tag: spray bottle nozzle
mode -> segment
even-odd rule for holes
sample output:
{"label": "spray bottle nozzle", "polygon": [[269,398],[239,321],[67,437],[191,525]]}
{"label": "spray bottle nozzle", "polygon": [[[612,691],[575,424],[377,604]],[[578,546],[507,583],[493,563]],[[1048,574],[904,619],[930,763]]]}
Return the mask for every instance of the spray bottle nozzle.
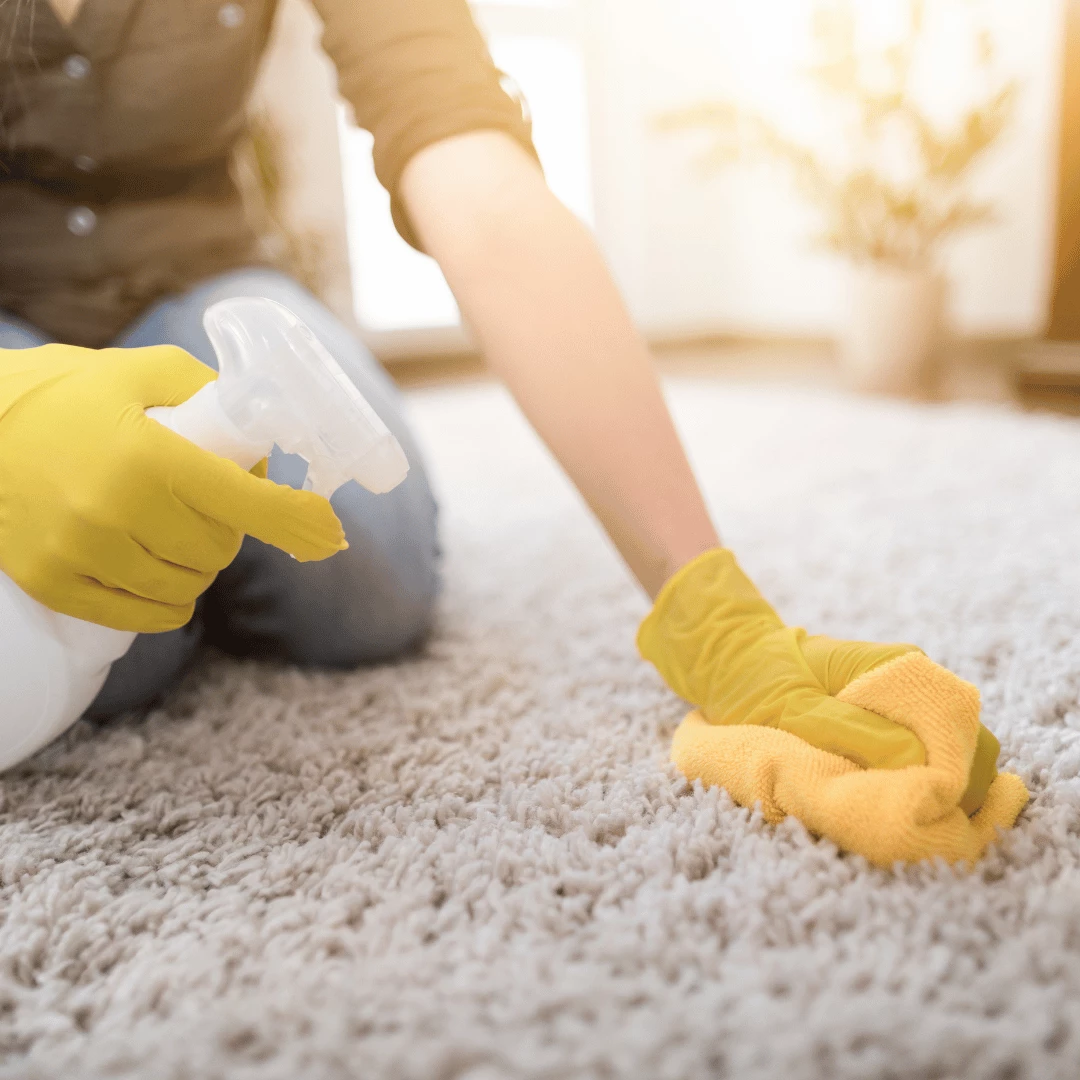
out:
{"label": "spray bottle nozzle", "polygon": [[309,464],[305,488],[328,497],[341,485],[352,478],[374,493],[385,493],[404,480],[410,466],[398,442],[310,329],[284,306],[262,297],[243,297],[224,300],[206,310],[203,322],[220,362],[215,396],[222,412],[237,431],[252,444],[277,445],[284,451],[302,456]]}

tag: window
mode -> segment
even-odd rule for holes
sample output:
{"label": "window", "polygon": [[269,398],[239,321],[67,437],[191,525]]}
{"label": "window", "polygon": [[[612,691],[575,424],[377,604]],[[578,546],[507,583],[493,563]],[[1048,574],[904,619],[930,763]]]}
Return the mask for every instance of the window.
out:
{"label": "window", "polygon": [[[552,191],[577,215],[592,225],[593,209],[584,51],[578,11],[574,0],[480,0],[472,5],[475,15],[486,36],[495,62],[521,90],[532,115],[534,141]],[[383,356],[428,346],[455,347],[464,343],[456,304],[435,262],[409,247],[394,231],[389,209],[389,197],[376,180],[372,164],[370,135],[352,125],[344,105],[339,114],[355,316]]]}

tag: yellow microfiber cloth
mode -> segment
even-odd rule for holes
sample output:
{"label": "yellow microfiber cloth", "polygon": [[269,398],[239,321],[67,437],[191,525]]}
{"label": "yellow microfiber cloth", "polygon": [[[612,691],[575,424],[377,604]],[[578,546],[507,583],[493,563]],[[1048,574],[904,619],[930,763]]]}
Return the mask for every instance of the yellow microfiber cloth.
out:
{"label": "yellow microfiber cloth", "polygon": [[682,722],[673,739],[672,759],[688,778],[722,786],[743,806],[760,803],[766,819],[774,823],[791,813],[813,831],[881,866],[939,856],[950,862],[978,860],[999,827],[1011,827],[1028,797],[1018,776],[996,774],[997,741],[979,722],[979,697],[976,688],[938,665],[912,646],[880,646],[809,637],[785,626],[737,566],[731,552],[717,548],[690,563],[665,585],[638,635],[639,647],[676,691],[699,707]]}

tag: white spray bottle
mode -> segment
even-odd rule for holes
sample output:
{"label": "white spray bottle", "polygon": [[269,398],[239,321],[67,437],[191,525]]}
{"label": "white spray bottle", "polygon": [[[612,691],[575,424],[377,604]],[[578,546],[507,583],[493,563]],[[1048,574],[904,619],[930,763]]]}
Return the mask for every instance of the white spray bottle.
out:
{"label": "white spray bottle", "polygon": [[[267,455],[275,443],[284,451],[302,455],[310,464],[304,487],[327,497],[352,478],[374,493],[388,492],[405,478],[409,466],[400,445],[311,331],[286,307],[264,298],[234,298],[211,306],[203,321],[219,360],[219,377],[179,406],[148,409],[146,414],[202,447],[249,469]],[[128,651],[136,635],[56,613],[31,598],[0,572],[0,771],[19,763],[64,732],[81,716],[102,686],[112,663]]]}

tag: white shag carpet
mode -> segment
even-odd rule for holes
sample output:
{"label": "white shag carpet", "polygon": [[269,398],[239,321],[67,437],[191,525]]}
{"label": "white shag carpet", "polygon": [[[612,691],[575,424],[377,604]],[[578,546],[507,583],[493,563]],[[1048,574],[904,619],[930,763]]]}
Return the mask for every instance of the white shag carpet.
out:
{"label": "white shag carpet", "polygon": [[86,724],[0,784],[0,1077],[177,1080],[517,1080],[691,1080],[1076,1079],[1080,1060],[1080,424],[977,406],[917,407],[817,393],[689,381],[672,383],[669,395],[725,537],[788,621],[840,636],[912,641],[983,689],[984,716],[1034,800],[971,877],[937,864],[885,874],[812,838],[793,820],[773,829],[717,791],[690,788],[666,763],[667,742],[684,709],[634,653],[633,631],[646,605],[569,487],[499,389],[476,386],[419,393],[411,403],[443,499],[447,582],[438,636],[416,661],[343,675],[314,675],[209,657],[157,713],[97,730]]}

